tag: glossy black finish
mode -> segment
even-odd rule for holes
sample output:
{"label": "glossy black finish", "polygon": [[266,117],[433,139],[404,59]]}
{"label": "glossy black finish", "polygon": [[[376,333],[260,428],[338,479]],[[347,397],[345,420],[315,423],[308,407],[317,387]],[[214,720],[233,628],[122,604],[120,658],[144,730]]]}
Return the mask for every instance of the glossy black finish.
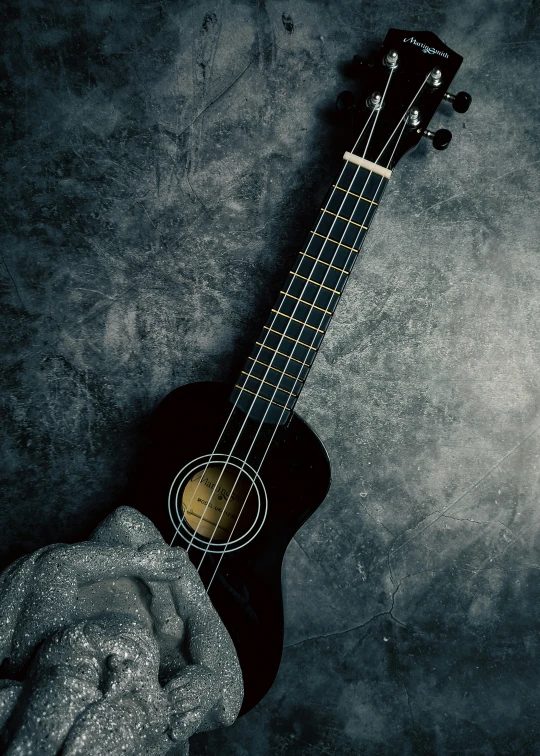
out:
{"label": "glossy black finish", "polygon": [[[283,646],[283,617],[281,583],[281,565],[286,548],[296,532],[325,498],[330,484],[330,467],[326,451],[315,433],[298,415],[294,413],[288,426],[279,428],[261,469],[261,474],[269,499],[268,516],[258,536],[247,547],[223,557],[216,577],[210,586],[209,595],[234,641],[243,671],[245,691],[242,713],[247,712],[265,695],[277,674]],[[167,512],[168,490],[177,472],[193,459],[211,452],[232,408],[229,401],[230,385],[206,382],[186,385],[175,390],[162,401],[155,414],[147,456],[134,490],[132,503],[154,522],[169,543],[175,533]],[[206,555],[199,571],[207,586],[216,567],[216,556]],[[254,448],[257,455],[266,448],[274,428],[264,427]],[[248,420],[242,435],[243,444],[250,444],[259,429],[258,423]],[[230,448],[245,417],[238,411],[233,418],[231,435],[226,439]],[[198,566],[203,553],[190,548],[190,558]]]}
{"label": "glossy black finish", "polygon": [[[356,149],[357,153],[379,164],[393,169],[404,155],[417,145],[441,102],[447,89],[461,65],[463,58],[446,45],[433,32],[390,29],[380,49],[372,59],[372,66],[361,66],[363,87],[360,101],[364,102],[372,92],[385,93],[383,109],[373,132],[369,128]],[[406,126],[402,132],[403,121],[413,106],[420,111],[421,121],[414,127]],[[391,49],[398,52],[398,63],[390,78],[390,68],[383,62]],[[361,130],[369,116],[369,108],[365,107],[359,116],[357,128]],[[428,78],[431,71],[438,69],[441,73],[438,85],[431,85]],[[395,139],[402,134],[397,145]]]}
{"label": "glossy black finish", "polygon": [[354,106],[355,102],[355,98],[353,93],[349,90],[345,90],[339,94],[336,100],[336,109],[338,113],[349,112]]}
{"label": "glossy black finish", "polygon": [[472,102],[472,98],[470,94],[464,91],[460,91],[455,95],[445,95],[445,98],[450,100],[452,103],[453,110],[459,113],[463,113],[467,112]]}
{"label": "glossy black finish", "polygon": [[[389,26],[431,29],[466,58],[449,91],[468,90],[475,100],[464,120],[446,102],[432,121],[453,131],[456,142],[440,154],[425,143],[394,173],[350,287],[307,386],[324,400],[301,414],[328,439],[335,492],[301,530],[286,554],[294,591],[286,605],[286,648],[277,680],[263,703],[233,726],[191,739],[191,756],[452,756],[523,756],[538,751],[540,735],[539,433],[521,441],[540,421],[540,323],[539,292],[540,184],[537,65],[540,61],[540,8],[534,2],[403,1],[268,2],[100,3],[4,3],[5,143],[2,349],[3,361],[3,502],[0,518],[1,566],[48,543],[81,540],[118,502],[146,413],[173,387],[195,380],[225,380],[232,359],[241,362],[269,307],[268,286],[278,286],[297,250],[346,147],[320,113],[321,105],[362,82],[337,77],[342,62],[379,44]],[[284,7],[296,23],[292,35],[281,24]],[[435,524],[430,512],[457,503]],[[384,614],[399,583],[392,614],[405,628]],[[361,499],[352,478],[363,480],[367,497]]]}
{"label": "glossy black finish", "polygon": [[447,129],[440,129],[431,136],[428,136],[431,140],[434,148],[439,151],[447,149],[452,139],[452,133]]}

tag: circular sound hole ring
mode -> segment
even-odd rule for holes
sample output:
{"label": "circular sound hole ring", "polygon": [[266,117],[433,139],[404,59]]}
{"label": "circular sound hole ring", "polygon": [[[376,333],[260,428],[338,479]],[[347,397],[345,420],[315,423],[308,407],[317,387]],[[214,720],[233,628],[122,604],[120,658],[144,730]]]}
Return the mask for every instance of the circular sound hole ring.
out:
{"label": "circular sound hole ring", "polygon": [[[193,526],[185,523],[187,519],[184,513],[184,505],[182,500],[180,504],[181,515],[179,509],[179,498],[183,500],[183,495],[187,484],[192,476],[197,472],[206,468],[209,470],[215,465],[208,464],[208,462],[215,462],[213,455],[206,464],[200,464],[188,471],[178,485],[176,490],[175,501],[175,512],[181,527],[188,533],[190,543],[197,541],[205,546],[209,546],[209,551],[214,547],[224,545],[218,538],[214,539],[213,535],[209,538],[198,531],[195,534]],[[235,539],[226,541],[227,546],[233,545],[246,538],[257,523],[261,511],[260,494],[256,483],[250,474],[246,474],[255,489],[257,497],[257,513],[251,526],[245,533]],[[224,467],[234,467],[244,473],[246,463],[240,460],[240,465],[228,459]],[[212,492],[204,509],[205,512],[208,507],[213,496]],[[220,514],[218,521],[222,518],[227,506],[226,503],[224,508]],[[222,469],[220,476],[224,473]],[[227,551],[232,550],[227,548]]]}
{"label": "circular sound hole ring", "polygon": [[[268,507],[266,493],[260,477],[254,469],[243,460],[224,454],[212,454],[197,458],[186,465],[177,475],[172,483],[169,495],[169,514],[175,531],[190,545],[200,550],[215,553],[222,553],[239,549],[246,545],[257,535],[265,521]],[[220,463],[225,461],[227,466],[234,467],[244,472],[251,481],[257,493],[257,514],[250,528],[240,537],[221,544],[221,543],[203,538],[194,533],[193,529],[186,524],[184,513],[180,513],[179,498],[186,484],[195,473],[209,463]],[[171,510],[171,494],[174,494],[174,514],[176,514],[176,523]],[[261,520],[261,488],[264,495],[264,510]],[[249,538],[250,534],[258,524],[257,530]],[[178,483],[178,478],[184,473],[183,477]]]}
{"label": "circular sound hole ring", "polygon": [[[221,453],[203,455],[189,462],[176,475],[169,490],[168,503],[169,516],[175,532],[175,536],[179,535],[188,545],[201,551],[217,554],[239,550],[252,541],[259,533],[266,519],[268,511],[268,497],[262,479],[256,470],[244,460]],[[179,500],[186,484],[195,473],[207,465],[225,463],[225,467],[233,467],[238,469],[249,478],[257,494],[257,513],[249,529],[239,537],[222,543],[204,539],[197,534],[186,523],[181,502],[179,508]]]}

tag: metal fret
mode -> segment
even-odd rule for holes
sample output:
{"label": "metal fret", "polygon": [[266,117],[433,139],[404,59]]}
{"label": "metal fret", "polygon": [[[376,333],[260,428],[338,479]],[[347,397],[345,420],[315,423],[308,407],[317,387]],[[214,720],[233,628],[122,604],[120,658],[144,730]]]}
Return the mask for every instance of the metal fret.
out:
{"label": "metal fret", "polygon": [[323,284],[317,282],[305,277],[300,274],[290,270],[290,274],[301,278],[319,287],[330,291],[336,294],[341,295],[339,291],[323,285]]}
{"label": "metal fret", "polygon": [[345,217],[337,214],[330,211],[325,208],[321,208],[322,212],[328,213],[328,214],[332,215],[338,219],[346,221],[347,224],[352,224],[357,226],[361,228],[361,229],[368,230],[368,227],[365,226],[352,220]]}
{"label": "metal fret", "polygon": [[303,379],[298,376],[294,376],[271,365],[263,362],[248,355],[248,359],[271,369],[296,381],[300,381],[300,382],[304,383],[304,379]]}
{"label": "metal fret", "polygon": [[359,250],[332,239],[319,233],[312,230],[309,232],[314,235],[322,238],[337,245],[348,249],[354,252],[358,252]]}
{"label": "metal fret", "polygon": [[379,203],[376,202],[360,195],[343,188],[338,185],[333,185],[332,184],[333,188],[338,189],[343,192],[347,194],[351,195],[364,201],[367,202],[372,205],[378,206]]}
{"label": "metal fret", "polygon": [[262,399],[270,404],[274,404],[285,410],[290,412],[291,410],[284,405],[281,404],[272,400],[268,399],[259,393],[254,392],[235,383],[235,387],[242,391],[244,391],[253,395],[260,399]]}
{"label": "metal fret", "polygon": [[[289,422],[293,408],[312,365],[344,287],[371,223],[387,181],[381,175],[381,170],[374,171],[371,163],[365,162],[357,156],[347,154],[345,166],[338,179],[343,185],[334,184],[303,247],[297,256],[279,298],[271,310],[270,316],[240,374],[230,401],[254,420],[269,424],[285,425]],[[269,398],[279,391],[283,392],[278,396],[284,404]],[[303,355],[304,359],[291,356],[296,353]],[[308,290],[309,283],[318,288]],[[277,320],[278,316],[284,317],[285,321]],[[297,370],[303,377],[295,376]],[[311,339],[312,343],[300,339]]]}
{"label": "metal fret", "polygon": [[279,390],[290,395],[291,396],[295,397],[298,395],[293,393],[267,381],[262,379],[254,374],[247,373],[246,371],[241,371],[241,373],[248,376],[248,378],[253,378],[263,383]]}
{"label": "metal fret", "polygon": [[317,258],[305,252],[301,251],[300,250],[300,255],[311,258],[317,262],[339,271],[344,274],[349,275],[349,272],[343,269],[329,263],[321,259],[317,259]]}
{"label": "metal fret", "polygon": [[354,161],[346,161],[343,171],[338,183],[349,191],[353,192],[373,200],[379,199],[378,194],[381,184],[387,185],[388,180],[376,172],[371,171],[367,166],[360,166]]}
{"label": "metal fret", "polygon": [[265,348],[289,359],[299,363],[300,364],[309,368],[310,364],[303,361],[297,359],[287,354],[280,351],[260,342],[256,341],[255,343],[260,346]]}
{"label": "metal fret", "polygon": [[298,344],[313,350],[316,351],[318,350],[314,347],[298,340],[294,338],[265,325],[263,328],[278,335],[282,336]]}
{"label": "metal fret", "polygon": [[315,309],[319,310],[329,315],[333,315],[333,311],[329,311],[325,309],[314,304],[308,302],[287,292],[280,290],[280,294],[287,296]]}
{"label": "metal fret", "polygon": [[311,325],[305,321],[300,320],[273,308],[271,311],[281,316],[285,317],[302,325],[310,328],[323,334],[326,332],[321,329]]}

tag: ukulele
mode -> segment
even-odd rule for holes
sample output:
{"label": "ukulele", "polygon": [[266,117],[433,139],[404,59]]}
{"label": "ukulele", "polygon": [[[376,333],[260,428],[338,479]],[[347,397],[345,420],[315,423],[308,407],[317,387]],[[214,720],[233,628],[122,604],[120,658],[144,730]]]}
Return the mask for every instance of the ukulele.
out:
{"label": "ukulele", "polygon": [[458,112],[466,112],[472,99],[467,93],[449,94],[447,89],[463,60],[432,33],[391,29],[370,66],[353,61],[362,74],[364,88],[357,107],[351,92],[341,93],[337,108],[354,118],[356,140],[343,155],[343,162],[256,342],[233,386],[205,381],[177,388],[162,401],[154,415],[145,476],[138,487],[135,505],[154,522],[168,543],[185,547],[235,644],[242,669],[245,693],[241,714],[247,712],[265,696],[277,673],[283,648],[283,614],[281,584],[281,567],[284,553],[293,536],[325,499],[331,480],[330,460],[319,438],[294,408],[337,306],[386,187],[400,158],[426,136],[437,150],[447,148],[451,138],[449,130],[429,131],[428,124],[443,99],[449,101]]}

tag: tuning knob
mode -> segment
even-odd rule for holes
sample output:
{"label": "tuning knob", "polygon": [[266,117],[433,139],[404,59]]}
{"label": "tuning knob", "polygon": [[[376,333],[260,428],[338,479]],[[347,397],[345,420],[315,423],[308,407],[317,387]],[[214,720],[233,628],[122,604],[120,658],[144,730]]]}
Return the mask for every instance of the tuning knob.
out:
{"label": "tuning knob", "polygon": [[432,141],[433,147],[438,150],[445,150],[449,145],[452,139],[452,135],[450,131],[446,129],[439,129],[436,133],[426,129],[422,134],[431,141]]}
{"label": "tuning knob", "polygon": [[447,101],[451,102],[454,110],[459,113],[463,113],[467,112],[472,102],[472,98],[470,94],[464,91],[460,91],[455,95],[447,92],[443,96]]}
{"label": "tuning knob", "polygon": [[351,91],[346,90],[339,94],[336,100],[336,109],[338,113],[343,114],[351,111],[354,106],[355,101],[355,97]]}

